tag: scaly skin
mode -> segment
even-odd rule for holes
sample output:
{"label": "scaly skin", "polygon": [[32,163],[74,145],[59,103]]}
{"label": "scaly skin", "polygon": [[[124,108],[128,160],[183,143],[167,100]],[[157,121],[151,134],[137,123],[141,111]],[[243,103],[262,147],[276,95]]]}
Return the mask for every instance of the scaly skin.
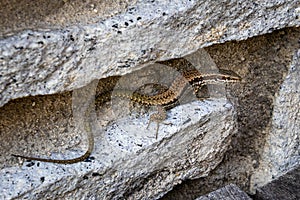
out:
{"label": "scaly skin", "polygon": [[[159,125],[166,117],[166,113],[165,109],[169,108],[174,106],[176,102],[180,97],[189,85],[193,85],[192,86],[196,94],[203,86],[211,84],[216,84],[233,83],[238,82],[242,79],[238,75],[231,71],[221,69],[217,72],[201,74],[197,69],[190,65],[183,67],[177,65],[172,67],[179,71],[181,75],[177,76],[168,89],[162,92],[155,95],[149,95],[141,93],[123,89],[115,89],[112,93],[110,92],[111,88],[104,88],[101,94],[96,96],[96,102],[101,104],[108,101],[112,98],[125,98],[138,103],[145,105],[154,106],[158,106],[158,113],[151,115],[148,125],[153,121],[157,122],[156,139],[158,134]],[[94,144],[94,140],[92,132],[90,123],[86,121],[86,130],[88,134],[88,149],[85,154],[79,157],[73,159],[63,160],[43,158],[39,158],[27,156],[17,155],[14,154],[13,156],[31,160],[54,163],[63,164],[71,164],[83,161],[89,157],[93,150]],[[119,77],[112,78],[113,81],[108,81],[103,85],[114,87]],[[173,63],[167,62],[162,63],[170,66]]]}

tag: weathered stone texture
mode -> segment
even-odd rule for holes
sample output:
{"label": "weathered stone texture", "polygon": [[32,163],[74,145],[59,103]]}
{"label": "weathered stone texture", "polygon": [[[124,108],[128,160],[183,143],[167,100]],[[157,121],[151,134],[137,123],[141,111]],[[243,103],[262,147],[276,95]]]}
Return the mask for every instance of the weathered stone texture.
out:
{"label": "weathered stone texture", "polygon": [[219,189],[204,196],[202,196],[194,200],[197,200],[234,200],[251,200],[251,198],[244,192],[239,189],[236,185],[232,184],[231,184]]}
{"label": "weathered stone texture", "polygon": [[[248,193],[299,163],[299,28],[276,29],[299,26],[299,2],[275,0],[257,3],[252,1],[171,1],[136,1],[132,4],[121,0],[115,4],[97,3],[93,1],[40,1],[40,5],[29,1],[23,5],[25,15],[16,6],[15,1],[0,1],[0,23],[3,27],[0,42],[0,107],[0,127],[1,145],[0,198],[19,198],[38,199],[42,198],[86,199],[90,198],[101,199],[158,199],[175,187],[174,191],[166,195],[161,199],[192,199],[234,182]],[[11,157],[12,153],[23,153],[27,155],[40,155],[61,158],[79,156],[86,147],[84,133],[73,120],[74,97],[70,91],[87,85],[94,80],[115,75],[121,75],[142,71],[146,77],[151,62],[184,56],[206,46],[217,67],[231,70],[242,76],[243,82],[227,87],[226,97],[181,105],[169,111],[167,121],[173,123],[161,126],[158,139],[154,139],[154,124],[145,129],[149,115],[142,115],[137,119],[129,115],[119,116],[116,111],[122,110],[122,104],[117,103],[99,110],[98,116],[101,120],[95,121],[95,149],[90,160],[72,165],[59,165],[36,162],[24,162],[21,167],[16,165],[18,160]],[[46,5],[50,10],[58,8],[56,13],[43,9],[31,13],[33,6]],[[22,99],[18,97],[51,94],[55,95],[29,97]],[[112,120],[111,116],[114,111],[117,118]],[[8,12],[17,13],[17,17],[13,16]],[[252,37],[270,32],[264,36]],[[225,42],[221,45],[210,45]]]}
{"label": "weathered stone texture", "polygon": [[[298,120],[299,100],[298,84],[297,73],[296,67],[298,58],[300,32],[299,28],[285,29],[261,36],[238,42],[230,42],[220,45],[214,45],[205,49],[209,52],[218,67],[228,66],[242,76],[243,82],[230,88],[231,94],[238,99],[236,105],[237,114],[238,132],[232,139],[231,146],[229,150],[226,154],[222,163],[206,177],[195,180],[188,180],[175,187],[173,191],[164,196],[163,200],[192,199],[208,193],[231,183],[235,183],[243,190],[247,192],[254,192],[257,187],[271,180],[273,174],[269,172],[271,168],[275,174],[284,173],[299,162],[299,143],[297,137],[299,124]],[[279,133],[279,129],[272,127],[279,122],[283,122],[282,130],[287,130]],[[282,142],[290,145],[278,145]],[[282,98],[287,101],[281,102]],[[273,138],[272,143],[270,138]]]}
{"label": "weathered stone texture", "polygon": [[292,170],[291,170],[287,173],[277,178],[271,182],[260,188],[258,188],[254,197],[255,200],[272,200],[276,199],[285,200],[298,200],[300,197],[300,168],[299,166]]}
{"label": "weathered stone texture", "polygon": [[[22,167],[7,167],[1,170],[0,182],[1,198],[10,198],[15,197],[33,199],[49,197],[83,199],[81,198],[110,199],[126,198],[131,199],[156,199],[173,188],[174,184],[179,184],[182,180],[196,178],[207,175],[214,167],[220,163],[229,144],[231,136],[234,132],[235,124],[233,107],[224,99],[210,101],[196,102],[176,107],[168,114],[173,117],[167,120],[174,125],[161,125],[160,135],[157,141],[154,136],[154,131],[146,130],[147,118],[138,119],[125,117],[108,126],[107,131],[101,130],[95,130],[96,134],[95,150],[92,155],[94,161],[68,165],[60,165],[36,162],[25,162]],[[36,144],[35,148],[47,148],[47,138],[40,137]],[[67,150],[63,153],[70,157],[81,154],[81,151],[73,151]],[[221,123],[215,123],[216,119]],[[17,150],[17,146],[12,149]]]}
{"label": "weathered stone texture", "polygon": [[271,125],[270,132],[266,139],[266,143],[263,150],[260,169],[256,171],[253,177],[253,185],[256,187],[262,186],[300,164],[300,146],[299,142],[300,138],[300,81],[299,79],[300,75],[300,49],[298,49],[293,56],[293,60],[289,68],[289,70],[275,97],[272,120]]}
{"label": "weathered stone texture", "polygon": [[[130,5],[125,1],[120,4],[105,5],[104,11],[96,17],[90,6],[102,11],[102,4],[91,2],[82,6],[83,10],[78,11],[78,21],[74,19],[72,12],[76,13],[78,1],[67,1],[60,7],[56,1],[46,7],[54,10],[59,7],[59,12],[45,9],[35,9],[31,12],[33,6],[49,4],[41,0],[41,4],[27,3],[19,17],[27,23],[16,22],[6,23],[6,16],[10,16],[14,20],[11,12],[19,13],[17,9],[10,9],[12,4],[2,2],[3,16],[1,23],[5,24],[0,42],[0,106],[12,99],[31,95],[46,94],[51,94],[81,87],[94,80],[112,75],[128,73],[149,62],[183,56],[205,46],[231,40],[240,40],[272,31],[280,28],[292,26],[299,26],[299,5],[297,1],[282,1],[276,0],[265,2],[256,3],[252,1],[230,1],[226,2],[210,1],[140,1]],[[116,13],[109,15],[111,7],[115,7]],[[37,26],[37,30],[30,26],[22,28],[22,24]],[[61,21],[58,27],[54,26],[54,21]],[[23,17],[22,12],[26,13],[32,17]],[[34,20],[36,15],[43,21]],[[53,13],[48,15],[42,12]],[[12,6],[18,7],[18,3]],[[71,14],[67,14],[70,10]]]}

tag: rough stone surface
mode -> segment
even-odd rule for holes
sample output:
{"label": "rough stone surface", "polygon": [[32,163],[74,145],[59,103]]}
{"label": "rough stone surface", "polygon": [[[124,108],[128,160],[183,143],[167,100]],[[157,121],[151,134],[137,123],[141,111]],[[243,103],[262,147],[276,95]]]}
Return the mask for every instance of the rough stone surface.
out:
{"label": "rough stone surface", "polygon": [[294,53],[293,59],[286,77],[275,97],[270,133],[266,139],[266,143],[263,150],[260,169],[256,171],[253,177],[253,186],[258,187],[262,186],[281,175],[285,173],[289,170],[300,164],[300,111],[300,79],[299,81],[300,73],[300,48]]}
{"label": "rough stone surface", "polygon": [[[121,0],[111,5],[94,1],[47,1],[41,0],[36,3],[25,1],[21,11],[16,1],[1,1],[1,25],[5,28],[1,30],[0,51],[0,106],[12,99],[32,95],[57,93],[81,87],[95,79],[128,73],[156,60],[163,60],[176,57],[181,57],[195,51],[201,47],[232,40],[241,40],[285,27],[299,26],[299,1],[291,1],[273,0],[268,2],[238,1],[225,1],[221,3],[217,1],[143,1],[136,1],[132,4]],[[43,9],[33,9],[43,5]]]}
{"label": "rough stone surface", "polygon": [[[195,97],[188,87],[179,103],[181,104],[168,112],[167,124],[160,124],[158,139],[155,138],[155,124],[151,124],[146,130],[149,114],[145,115],[141,112],[139,117],[130,114],[131,105],[129,101],[113,98],[109,103],[99,107],[96,100],[91,125],[95,140],[95,149],[91,157],[87,161],[71,165],[61,165],[29,161],[24,163],[19,167],[15,166],[18,159],[12,159],[11,154],[36,155],[62,159],[80,156],[86,147],[86,132],[84,122],[86,116],[82,109],[99,90],[107,90],[107,82],[113,77],[99,81],[95,81],[87,87],[60,95],[34,97],[14,100],[5,105],[0,113],[0,131],[2,138],[5,142],[2,146],[0,185],[2,198],[24,198],[28,199],[51,198],[75,198],[116,199],[120,198],[131,199],[154,199],[158,198],[186,179],[193,179],[205,176],[220,163],[233,135],[237,131],[234,106],[229,100],[224,86],[208,87],[210,98],[204,101],[194,101]],[[134,92],[147,83],[163,83],[172,82],[175,78],[167,65],[155,64],[149,67],[121,77],[113,88],[128,88]],[[194,54],[185,58],[191,62],[206,70],[217,67],[207,52],[201,49]],[[174,76],[181,75],[174,70]]]}
{"label": "rough stone surface", "polygon": [[300,165],[294,169],[276,179],[262,187],[257,189],[257,192],[253,198],[256,200],[272,200],[276,199],[285,200],[296,200],[300,199]]}
{"label": "rough stone surface", "polygon": [[[228,87],[228,96],[234,104],[237,112],[234,119],[237,124],[238,131],[233,138],[230,149],[225,155],[220,165],[199,179],[191,180],[187,177],[176,181],[165,174],[160,176],[156,174],[141,176],[128,184],[130,189],[125,192],[128,198],[143,191],[144,197],[152,193],[152,188],[148,186],[152,180],[162,180],[157,177],[167,177],[167,182],[161,181],[159,183],[171,183],[157,197],[174,187],[173,191],[161,199],[194,199],[233,182],[245,191],[249,191],[251,184],[251,177],[254,171],[258,169],[263,160],[259,159],[271,127],[273,104],[280,89],[281,84],[286,80],[286,76],[289,72],[299,49],[300,28],[293,28],[276,31],[271,34],[261,36],[238,42],[230,42],[220,45],[215,45],[206,49],[210,54],[218,67],[230,69],[242,76],[244,82]],[[79,163],[76,167],[64,166],[41,163],[27,162],[20,168],[16,166],[16,160],[11,158],[10,153],[23,152],[30,155],[43,155],[48,156],[48,152],[62,151],[62,158],[80,155],[85,148],[83,134],[67,123],[72,109],[67,106],[71,104],[72,93],[65,93],[61,95],[54,95],[33,97],[15,100],[2,107],[0,120],[6,120],[1,122],[0,131],[3,144],[1,144],[1,154],[2,174],[4,194],[9,195],[16,195],[16,189],[26,187],[30,191],[37,187],[37,193],[42,191],[44,186],[48,189],[59,188],[61,184],[74,186],[74,192],[80,196],[82,189],[81,185],[84,180],[90,184],[94,184],[92,188],[102,184],[100,180],[104,175],[100,173],[103,168],[92,170],[92,166],[101,161],[96,156],[104,152],[100,145],[96,145],[94,160],[92,163]],[[102,141],[103,137],[119,148],[119,144],[113,138],[116,134],[108,134],[102,130],[95,134],[98,141]],[[49,168],[59,170],[51,172],[63,177],[65,172],[69,173],[66,179],[58,181],[50,179],[53,175],[47,173]],[[174,118],[172,113],[183,107],[177,107],[168,113],[168,120]],[[148,133],[148,142],[153,140],[154,127],[150,126],[152,133]],[[76,151],[65,150],[74,146],[80,149]],[[159,140],[166,136],[163,127]],[[143,118],[141,130],[146,126],[146,122]],[[130,116],[128,124],[136,123]],[[201,109],[207,110],[205,106],[200,102]],[[89,171],[89,176],[84,176],[85,170]],[[188,109],[184,108],[179,115],[185,115],[183,111]],[[128,150],[135,152],[137,149],[132,148]],[[104,180],[108,182],[113,178],[108,178]],[[214,108],[209,107],[208,109],[214,112]],[[270,177],[268,173],[261,176]],[[74,195],[73,191],[67,194]],[[170,131],[176,126],[171,126]],[[126,140],[128,145],[131,140]],[[126,120],[120,120],[122,124]],[[118,190],[113,194],[119,194]],[[222,145],[227,145],[226,141]],[[16,179],[21,181],[16,183]],[[140,161],[137,165],[144,162]],[[94,176],[98,178],[89,178]]]}
{"label": "rough stone surface", "polygon": [[[243,78],[243,82],[230,87],[230,94],[237,99],[236,103],[238,130],[237,134],[232,138],[231,146],[225,155],[222,163],[206,177],[194,180],[186,180],[181,185],[175,186],[173,190],[164,196],[162,200],[178,200],[182,199],[191,200],[234,182],[238,187],[247,192],[254,192],[257,186],[254,178],[251,178],[254,173],[259,170],[260,166],[264,166],[264,162],[272,161],[276,164],[275,160],[278,156],[286,158],[285,163],[298,163],[295,159],[300,147],[296,145],[299,140],[292,138],[284,138],[280,141],[289,140],[290,147],[285,147],[286,151],[280,147],[275,152],[280,154],[276,155],[271,159],[272,155],[266,158],[262,156],[263,150],[270,135],[272,135],[273,114],[273,110],[276,103],[280,91],[286,89],[286,97],[296,103],[299,93],[289,91],[296,91],[297,85],[292,81],[290,86],[286,88],[281,85],[287,80],[293,80],[291,75],[288,75],[295,65],[298,52],[300,48],[299,44],[300,32],[299,28],[293,28],[291,29],[285,29],[261,36],[252,38],[245,41],[233,42],[228,42],[221,45],[214,45],[205,49],[209,52],[218,67],[225,66],[239,74]],[[299,105],[294,105],[286,109],[286,113],[291,116],[296,116]],[[268,167],[266,173],[260,173],[260,180],[269,179],[270,175],[268,172]],[[283,135],[286,137],[295,136],[294,129],[286,129],[291,132]],[[290,168],[279,163],[277,166],[282,165],[281,171],[286,171]],[[298,119],[291,118],[291,122],[297,122]],[[296,126],[295,123],[291,128]]]}
{"label": "rough stone surface", "polygon": [[[0,180],[1,198],[26,198],[30,199],[51,198],[100,198],[115,199],[119,198],[138,199],[194,199],[233,182],[248,193],[272,177],[280,175],[299,162],[299,83],[296,77],[299,76],[299,28],[275,30],[286,27],[299,27],[299,2],[274,0],[258,4],[252,1],[229,1],[221,3],[216,1],[171,1],[135,1],[133,5],[121,0],[111,6],[101,3],[105,9],[99,9],[100,4],[90,1],[42,1],[38,4],[22,1],[25,14],[13,6],[16,1],[0,1],[0,23],[4,26],[0,42],[0,106],[5,105],[0,109],[1,163]],[[219,68],[233,70],[242,77],[243,82],[229,87],[225,97],[181,105],[168,112],[167,125],[161,125],[158,139],[154,139],[155,127],[152,123],[149,130],[145,129],[149,116],[142,113],[139,119],[127,114],[122,115],[118,113],[123,104],[113,100],[113,106],[96,110],[97,117],[94,129],[96,148],[91,157],[85,162],[69,165],[59,165],[29,161],[17,166],[18,159],[10,157],[12,153],[58,158],[69,158],[81,155],[86,148],[85,131],[74,118],[74,93],[66,92],[86,85],[96,79],[110,76],[127,74],[143,67],[144,75],[139,77],[151,77],[148,64],[160,60],[184,56],[202,47],[223,42],[227,43],[206,48]],[[14,99],[20,97],[52,93],[65,92],[61,94]],[[47,5],[45,9],[32,9],[37,5]],[[248,39],[250,37],[269,32],[274,33]],[[8,13],[17,13],[16,18]],[[175,189],[163,197],[171,188]],[[231,40],[248,40],[236,42]]]}
{"label": "rough stone surface", "polygon": [[231,184],[219,189],[204,196],[202,196],[194,200],[221,200],[219,199],[226,200],[251,200],[251,199],[246,193],[239,189],[236,185],[232,184]]}
{"label": "rough stone surface", "polygon": [[134,7],[137,2],[132,0],[129,2],[125,0],[103,1],[99,1],[89,0],[85,1],[79,0],[54,0],[50,1],[44,0],[35,0],[37,1],[25,0],[21,1],[15,0],[0,0],[0,25],[1,29],[0,32],[1,36],[6,36],[13,35],[18,32],[30,29],[32,30],[59,29],[81,24],[83,25],[94,24],[98,22],[125,12],[130,7]]}
{"label": "rough stone surface", "polygon": [[[122,118],[114,122],[103,131],[96,130],[96,145],[90,161],[71,165],[61,165],[37,162],[26,162],[20,167],[14,166],[1,169],[0,179],[1,199],[17,198],[21,199],[58,198],[68,198],[84,199],[88,198],[103,199],[116,199],[120,198],[131,199],[155,199],[161,196],[183,180],[197,178],[207,175],[214,167],[220,163],[230,141],[230,137],[234,132],[235,123],[233,106],[224,99],[215,99],[202,102],[195,102],[176,107],[168,113],[170,125],[162,125],[157,141],[154,136],[155,132],[151,127],[149,132],[145,129],[148,117],[140,119],[133,118]],[[38,148],[47,148],[44,143],[49,142],[47,138],[39,137],[39,141],[34,142]],[[80,155],[82,151],[67,150],[63,153],[69,157]],[[51,157],[64,158],[59,153]],[[216,119],[221,123],[215,123]]]}

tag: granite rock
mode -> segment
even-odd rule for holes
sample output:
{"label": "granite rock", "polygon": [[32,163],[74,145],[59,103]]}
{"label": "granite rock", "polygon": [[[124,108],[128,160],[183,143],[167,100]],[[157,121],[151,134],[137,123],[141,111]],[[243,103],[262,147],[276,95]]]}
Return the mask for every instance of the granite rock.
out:
{"label": "granite rock", "polygon": [[[114,4],[98,3],[90,1],[47,1],[41,0],[37,2],[20,4],[15,1],[2,1],[1,24],[4,28],[1,32],[0,47],[0,106],[12,99],[26,96],[51,94],[71,90],[82,87],[94,80],[114,75],[122,75],[133,71],[155,61],[184,56],[202,47],[233,40],[241,40],[285,27],[299,26],[299,3],[295,1],[289,1],[275,0],[257,3],[252,1],[230,1],[221,3],[216,1],[185,1],[179,0],[170,2],[162,1],[136,1],[131,4],[126,1],[119,1]],[[43,8],[39,8],[43,4]]]}

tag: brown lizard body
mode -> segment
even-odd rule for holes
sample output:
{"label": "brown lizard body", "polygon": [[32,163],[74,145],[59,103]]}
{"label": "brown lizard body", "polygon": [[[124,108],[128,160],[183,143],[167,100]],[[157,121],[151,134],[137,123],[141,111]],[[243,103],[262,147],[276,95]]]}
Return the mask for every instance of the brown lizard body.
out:
{"label": "brown lizard body", "polygon": [[[238,75],[231,71],[221,69],[216,72],[202,74],[195,68],[191,66],[187,68],[180,68],[180,66],[173,67],[180,72],[180,75],[175,78],[170,87],[166,90],[162,92],[155,95],[149,95],[124,89],[114,89],[113,92],[105,91],[96,96],[96,102],[101,104],[108,101],[113,98],[123,98],[130,99],[131,101],[150,106],[158,106],[158,112],[150,116],[149,124],[152,120],[157,122],[156,138],[157,138],[158,128],[160,122],[166,118],[166,113],[165,109],[173,106],[173,105],[180,97],[185,90],[190,84],[192,86],[195,93],[199,91],[204,86],[210,84],[214,84],[231,83],[238,82],[242,79]],[[79,157],[71,159],[64,160],[43,158],[39,158],[27,156],[17,155],[14,154],[13,156],[18,157],[25,159],[47,162],[63,164],[70,164],[79,162],[83,161],[89,157],[93,150],[94,144],[94,140],[91,129],[91,125],[87,123],[86,128],[88,135],[88,149],[85,154]]]}

